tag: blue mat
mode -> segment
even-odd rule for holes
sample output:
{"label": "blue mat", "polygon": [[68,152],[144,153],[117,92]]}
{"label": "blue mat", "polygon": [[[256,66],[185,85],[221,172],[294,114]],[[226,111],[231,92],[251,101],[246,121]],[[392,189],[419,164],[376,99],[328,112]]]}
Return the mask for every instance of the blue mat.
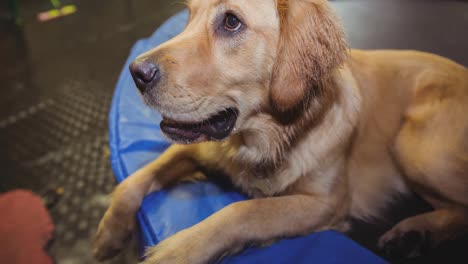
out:
{"label": "blue mat", "polygon": [[[110,113],[110,142],[112,166],[116,177],[119,182],[138,169],[154,159],[170,145],[163,137],[159,128],[160,115],[144,105],[139,95],[128,70],[128,65],[140,54],[168,40],[183,30],[188,16],[187,12],[183,11],[170,19],[157,30],[151,37],[137,42],[133,47],[118,81],[113,100]],[[137,215],[141,231],[141,242],[144,247],[153,245],[182,229],[189,227],[201,221],[213,213],[229,204],[247,198],[238,193],[223,189],[212,183],[205,182],[183,184],[168,190],[164,190],[148,195],[144,200],[141,208]],[[292,239],[284,239],[266,248],[250,248],[238,255],[224,259],[223,263],[356,263],[385,263],[384,261],[341,234],[333,231],[326,231]]]}

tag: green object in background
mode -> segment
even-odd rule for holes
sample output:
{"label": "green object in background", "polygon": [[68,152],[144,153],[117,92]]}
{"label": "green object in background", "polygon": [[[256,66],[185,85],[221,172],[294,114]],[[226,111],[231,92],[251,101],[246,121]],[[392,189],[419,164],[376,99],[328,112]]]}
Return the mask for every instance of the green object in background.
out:
{"label": "green object in background", "polygon": [[[76,12],[76,6],[72,5],[65,6],[61,8],[62,4],[61,4],[60,0],[49,0],[54,9],[44,12],[38,14],[38,20],[42,22],[55,18],[68,15]],[[10,20],[11,19],[18,25],[22,25],[22,18],[20,15],[20,6],[18,0],[8,0],[8,7],[10,14],[5,18]]]}
{"label": "green object in background", "polygon": [[37,16],[38,21],[43,22],[44,22],[61,17],[69,15],[75,13],[77,9],[75,5],[71,5],[63,6],[62,8],[62,5],[59,0],[50,0],[50,2],[53,7],[53,9],[46,11],[38,13]]}
{"label": "green object in background", "polygon": [[58,0],[50,0],[50,1],[52,5],[55,9],[59,9],[59,8],[61,5],[60,1]]}

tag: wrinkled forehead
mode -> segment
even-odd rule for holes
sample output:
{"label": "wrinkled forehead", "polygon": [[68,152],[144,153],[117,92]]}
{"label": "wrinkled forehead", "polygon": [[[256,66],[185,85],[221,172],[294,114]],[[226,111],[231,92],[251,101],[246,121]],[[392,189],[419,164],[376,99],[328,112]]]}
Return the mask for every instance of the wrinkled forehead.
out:
{"label": "wrinkled forehead", "polygon": [[187,0],[192,18],[199,17],[210,18],[214,13],[219,12],[233,11],[241,15],[247,24],[259,26],[260,25],[274,25],[278,22],[277,5],[277,0]]}

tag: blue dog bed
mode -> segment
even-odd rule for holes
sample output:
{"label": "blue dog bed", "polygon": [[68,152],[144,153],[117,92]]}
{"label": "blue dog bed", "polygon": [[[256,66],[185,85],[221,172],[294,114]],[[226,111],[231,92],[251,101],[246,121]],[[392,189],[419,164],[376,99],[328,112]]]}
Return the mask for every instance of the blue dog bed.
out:
{"label": "blue dog bed", "polygon": [[[144,105],[135,87],[128,70],[128,64],[138,55],[168,40],[183,30],[189,14],[184,10],[170,19],[157,30],[151,37],[137,42],[133,47],[119,79],[115,92],[110,113],[110,143],[112,167],[118,182],[123,180],[132,173],[154,159],[170,145],[162,136],[159,126],[161,119],[160,115]],[[247,198],[237,192],[227,190],[209,182],[199,182],[182,184],[171,189],[164,190],[148,195],[144,200],[141,208],[137,216],[141,231],[141,246],[146,247],[154,245],[178,231],[191,226],[201,221],[216,211],[231,203]],[[384,263],[386,262],[339,233],[332,231],[326,231],[291,239],[284,239],[266,248],[250,248],[238,255],[223,259],[223,263],[342,263]]]}

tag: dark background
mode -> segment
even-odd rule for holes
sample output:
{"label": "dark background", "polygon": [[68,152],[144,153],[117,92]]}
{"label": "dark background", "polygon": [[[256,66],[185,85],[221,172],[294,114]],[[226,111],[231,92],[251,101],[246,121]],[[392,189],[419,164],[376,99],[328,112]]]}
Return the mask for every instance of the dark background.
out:
{"label": "dark background", "polygon": [[[51,8],[50,3],[44,0],[22,0],[20,4],[22,23],[19,27],[8,19],[9,11],[5,0],[0,5],[0,116],[0,192],[18,188],[26,188],[40,194],[51,188],[65,187],[64,197],[50,210],[56,226],[56,237],[49,251],[58,263],[93,263],[89,241],[108,202],[107,194],[111,192],[115,184],[109,162],[107,127],[107,115],[114,87],[130,48],[136,40],[150,35],[161,23],[184,7],[182,1],[158,0],[66,0],[64,4],[74,3],[78,8],[78,13],[43,23],[38,22],[35,18],[37,13]],[[468,66],[468,2],[443,0],[338,0],[332,2],[345,26],[350,44],[353,48],[377,49],[416,49],[436,53],[450,58],[464,65]],[[407,261],[411,263],[468,263],[467,238],[446,245],[423,258]],[[352,237],[371,249],[375,243],[375,236],[385,228],[356,225],[361,227]],[[424,207],[417,199],[403,200],[395,204],[396,213],[389,213],[389,219],[396,219],[412,213],[412,206],[424,211]],[[135,251],[131,248],[122,256],[110,263],[135,263]]]}

